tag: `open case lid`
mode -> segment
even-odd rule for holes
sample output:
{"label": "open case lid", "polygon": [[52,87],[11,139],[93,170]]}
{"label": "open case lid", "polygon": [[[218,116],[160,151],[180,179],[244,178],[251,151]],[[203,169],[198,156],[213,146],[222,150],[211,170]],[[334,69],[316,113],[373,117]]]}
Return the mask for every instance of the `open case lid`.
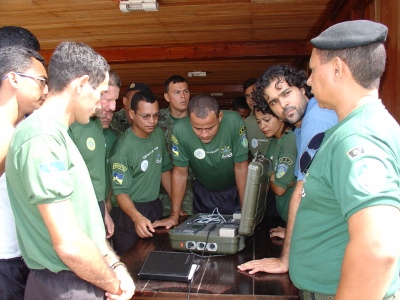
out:
{"label": "open case lid", "polygon": [[241,217],[239,229],[239,236],[249,236],[253,234],[255,227],[262,221],[267,205],[267,199],[270,177],[272,173],[272,162],[271,160],[260,155],[257,152],[254,157],[248,168],[245,190],[244,200],[241,213]]}

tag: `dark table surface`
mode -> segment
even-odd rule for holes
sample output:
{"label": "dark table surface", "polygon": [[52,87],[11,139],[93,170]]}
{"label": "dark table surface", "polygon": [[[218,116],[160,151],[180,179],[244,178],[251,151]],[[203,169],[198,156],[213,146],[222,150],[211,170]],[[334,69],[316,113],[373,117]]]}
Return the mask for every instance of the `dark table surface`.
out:
{"label": "dark table surface", "polygon": [[[246,247],[235,255],[214,255],[204,254],[201,259],[201,252],[195,260],[200,266],[194,277],[190,290],[190,299],[298,299],[298,292],[291,282],[288,274],[276,274],[258,273],[250,276],[247,272],[242,272],[237,269],[238,265],[253,259],[260,259],[266,257],[279,257],[283,243],[282,239],[269,239],[268,230],[277,224],[277,218],[268,218],[258,226],[254,235],[246,240]],[[149,252],[154,250],[161,251],[172,251],[169,240],[168,231],[164,228],[157,229],[153,237],[148,239],[140,239],[129,252],[122,257],[122,261],[127,265],[136,285],[136,291],[133,299],[187,299],[189,287],[187,283],[167,281],[149,280],[139,280],[138,274]]]}

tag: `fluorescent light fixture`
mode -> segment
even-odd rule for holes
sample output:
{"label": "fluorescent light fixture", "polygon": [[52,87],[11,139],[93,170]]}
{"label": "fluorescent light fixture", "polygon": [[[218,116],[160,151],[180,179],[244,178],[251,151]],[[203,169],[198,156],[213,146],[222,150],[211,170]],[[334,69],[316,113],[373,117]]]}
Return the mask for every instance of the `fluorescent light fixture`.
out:
{"label": "fluorescent light fixture", "polygon": [[191,72],[188,72],[188,76],[191,77],[206,77],[207,75],[207,73],[202,71],[195,71]]}
{"label": "fluorescent light fixture", "polygon": [[157,0],[120,0],[120,2],[119,7],[122,12],[139,11],[158,11],[159,4],[158,4]]}

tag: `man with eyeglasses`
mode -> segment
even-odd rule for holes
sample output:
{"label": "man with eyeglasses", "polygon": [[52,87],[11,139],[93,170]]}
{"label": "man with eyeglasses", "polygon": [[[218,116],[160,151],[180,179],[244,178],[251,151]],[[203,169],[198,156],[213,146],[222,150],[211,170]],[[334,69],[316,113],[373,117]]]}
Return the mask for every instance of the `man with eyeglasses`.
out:
{"label": "man with eyeglasses", "polygon": [[320,108],[307,83],[307,79],[306,72],[286,65],[276,65],[265,71],[258,80],[256,84],[256,97],[257,101],[265,101],[277,116],[295,126],[296,143],[298,156],[296,161],[295,174],[297,181],[290,201],[288,218],[286,226],[286,233],[284,228],[273,228],[270,233],[270,237],[280,236],[284,236],[284,244],[280,258],[266,258],[247,262],[238,266],[241,271],[248,271],[251,275],[257,272],[280,273],[288,272],[289,266],[289,253],[293,226],[297,211],[298,206],[301,200],[303,187],[303,182],[305,179],[305,171],[304,167],[308,167],[308,163],[304,162],[300,164],[302,155],[313,157],[316,153],[316,149],[310,150],[310,144],[313,137],[333,126],[337,123],[337,116],[334,111]]}
{"label": "man with eyeglasses", "polygon": [[[190,98],[190,94],[188,82],[185,78],[179,75],[171,75],[164,83],[164,99],[169,103],[168,107],[161,109],[159,113],[159,120],[157,125],[163,130],[166,142],[167,151],[172,162],[172,148],[171,137],[174,125],[178,121],[186,117],[187,115],[187,109]],[[188,179],[184,199],[182,205],[182,210],[181,214],[185,214],[192,215],[193,211],[193,198],[192,194],[193,176],[191,169],[189,169]],[[163,203],[163,216],[170,216],[171,206],[171,200],[165,190],[161,189],[160,198]]]}
{"label": "man with eyeglasses", "polygon": [[[29,271],[23,259],[18,243],[14,217],[11,206],[6,184],[6,176],[4,172],[4,159],[15,127],[26,115],[31,113],[42,104],[47,92],[46,79],[47,75],[42,57],[35,51],[40,50],[40,44],[34,35],[27,29],[15,26],[5,26],[0,28],[0,48],[4,48],[0,53],[0,76],[3,80],[0,83],[0,159],[1,163],[0,192],[0,226],[2,230],[2,239],[0,245],[0,294],[3,299],[23,299],[25,287]],[[19,45],[34,50],[20,49]],[[17,48],[5,48],[11,46],[17,46]]]}
{"label": "man with eyeglasses", "polygon": [[246,127],[247,136],[249,147],[250,152],[253,157],[258,150],[260,155],[266,155],[269,145],[271,139],[266,137],[264,133],[260,129],[257,122],[255,117],[254,106],[254,90],[257,78],[251,78],[246,80],[243,84],[243,90],[245,95],[246,101],[251,111],[249,116],[244,120]]}
{"label": "man with eyeglasses", "polygon": [[149,93],[153,93],[152,92],[149,86],[143,83],[137,82],[132,82],[127,88],[126,92],[122,99],[123,103],[123,107],[119,111],[114,113],[110,126],[114,130],[120,134],[124,133],[127,129],[131,127],[132,121],[129,115],[129,111],[131,108],[131,102],[132,96],[136,93],[140,91],[144,91]]}
{"label": "man with eyeglasses", "polygon": [[18,46],[6,47],[0,49],[0,106],[1,138],[0,167],[0,174],[4,172],[5,155],[8,148],[8,143],[14,130],[15,125],[19,123],[26,115],[31,113],[43,104],[47,90],[47,75],[44,63],[44,59],[34,50]]}
{"label": "man with eyeglasses", "polygon": [[119,255],[126,253],[135,243],[138,239],[151,237],[154,232],[153,222],[162,218],[163,214],[162,202],[159,198],[161,182],[169,196],[171,189],[171,165],[168,153],[166,149],[164,135],[161,129],[157,125],[159,114],[159,106],[154,94],[143,91],[139,91],[132,96],[129,114],[132,120],[132,126],[120,135],[114,146],[110,161],[112,176],[112,188],[116,201],[113,201],[113,208],[110,213],[115,223],[115,231],[112,239],[114,248]]}

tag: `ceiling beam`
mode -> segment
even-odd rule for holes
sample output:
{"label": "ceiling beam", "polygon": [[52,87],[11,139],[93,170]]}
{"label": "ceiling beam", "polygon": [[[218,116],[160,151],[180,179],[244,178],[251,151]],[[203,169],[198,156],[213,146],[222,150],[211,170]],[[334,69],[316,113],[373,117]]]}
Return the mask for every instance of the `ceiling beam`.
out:
{"label": "ceiling beam", "polygon": [[[200,45],[164,46],[150,47],[115,48],[105,49],[94,49],[99,53],[110,63],[142,62],[161,61],[200,60],[221,59],[277,57],[294,56],[309,55],[311,48],[310,44],[306,42],[292,41],[294,42],[274,42],[252,43],[227,43]],[[48,50],[39,51],[48,63],[53,52]]]}

